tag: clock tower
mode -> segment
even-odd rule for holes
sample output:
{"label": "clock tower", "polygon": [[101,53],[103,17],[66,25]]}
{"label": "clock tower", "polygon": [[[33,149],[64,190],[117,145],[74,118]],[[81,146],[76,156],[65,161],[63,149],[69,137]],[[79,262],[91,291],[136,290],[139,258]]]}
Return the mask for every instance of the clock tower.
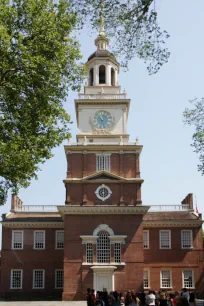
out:
{"label": "clock tower", "polygon": [[[118,82],[118,77],[120,65],[113,54],[107,50],[108,42],[101,23],[100,31],[95,43],[97,50],[90,55],[86,64],[88,73],[84,93],[79,93],[75,103],[78,131],[76,143],[70,143],[64,147],[67,159],[67,176],[64,182],[66,190],[65,206],[58,208],[64,219],[65,235],[64,264],[64,285],[63,300],[79,299],[85,296],[88,287],[101,291],[111,291],[115,290],[122,291],[134,288],[138,291],[142,290],[143,268],[143,236],[142,224],[143,216],[148,210],[150,206],[143,206],[141,198],[141,187],[143,180],[140,175],[139,157],[143,147],[137,141],[133,143],[129,142],[129,136],[127,132],[127,123],[130,103],[125,90],[121,93],[121,88]],[[134,277],[136,273],[138,277],[136,281]]]}

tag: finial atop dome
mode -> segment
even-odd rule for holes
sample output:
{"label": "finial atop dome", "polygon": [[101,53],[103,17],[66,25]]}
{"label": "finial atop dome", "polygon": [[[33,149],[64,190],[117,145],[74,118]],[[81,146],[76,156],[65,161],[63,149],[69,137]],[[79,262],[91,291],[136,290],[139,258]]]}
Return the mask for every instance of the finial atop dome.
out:
{"label": "finial atop dome", "polygon": [[100,17],[100,23],[99,34],[96,40],[95,41],[95,45],[96,45],[98,50],[106,50],[107,48],[107,44],[108,46],[109,41],[106,37],[104,23],[104,11],[103,13],[104,5],[104,0],[101,0],[101,4]]}
{"label": "finial atop dome", "polygon": [[105,36],[104,21],[104,16],[103,12],[104,6],[104,1],[102,0],[101,3],[100,19],[100,23],[99,36]]}

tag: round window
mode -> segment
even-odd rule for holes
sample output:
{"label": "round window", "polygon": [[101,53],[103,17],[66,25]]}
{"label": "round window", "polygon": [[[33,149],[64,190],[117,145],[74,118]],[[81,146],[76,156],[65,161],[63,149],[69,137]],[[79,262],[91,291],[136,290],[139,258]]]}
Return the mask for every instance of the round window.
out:
{"label": "round window", "polygon": [[112,192],[109,187],[103,184],[104,185],[99,186],[95,192],[96,196],[101,200],[104,201],[109,198],[112,193]]}

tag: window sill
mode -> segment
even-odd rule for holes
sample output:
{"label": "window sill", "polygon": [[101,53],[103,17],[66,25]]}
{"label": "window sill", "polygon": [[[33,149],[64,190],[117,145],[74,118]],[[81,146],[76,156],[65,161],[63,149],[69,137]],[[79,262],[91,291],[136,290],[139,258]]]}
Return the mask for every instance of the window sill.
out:
{"label": "window sill", "polygon": [[171,248],[161,248],[160,246],[160,250],[171,250],[173,248],[169,247]]}
{"label": "window sill", "polygon": [[161,287],[159,288],[163,290],[168,289],[173,289],[173,287]]}
{"label": "window sill", "polygon": [[118,263],[114,262],[106,263],[99,263],[95,262],[91,263],[84,262],[83,261],[82,266],[94,266],[92,265],[102,266],[113,265],[120,266],[124,266],[127,264],[124,262]]}

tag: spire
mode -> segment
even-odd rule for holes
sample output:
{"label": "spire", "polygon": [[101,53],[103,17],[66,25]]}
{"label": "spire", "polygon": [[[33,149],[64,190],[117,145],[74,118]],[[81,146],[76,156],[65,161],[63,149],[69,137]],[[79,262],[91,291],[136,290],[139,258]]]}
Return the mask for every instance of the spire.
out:
{"label": "spire", "polygon": [[100,17],[100,23],[99,36],[107,36],[105,35],[104,22],[104,11],[103,13],[104,6],[104,2],[105,1],[101,0],[101,4]]}
{"label": "spire", "polygon": [[101,3],[100,8],[101,6],[100,13],[100,23],[99,34],[96,40],[95,41],[95,45],[96,45],[98,50],[106,50],[107,48],[107,44],[108,46],[109,41],[106,37],[104,23],[104,0],[101,0]]}

